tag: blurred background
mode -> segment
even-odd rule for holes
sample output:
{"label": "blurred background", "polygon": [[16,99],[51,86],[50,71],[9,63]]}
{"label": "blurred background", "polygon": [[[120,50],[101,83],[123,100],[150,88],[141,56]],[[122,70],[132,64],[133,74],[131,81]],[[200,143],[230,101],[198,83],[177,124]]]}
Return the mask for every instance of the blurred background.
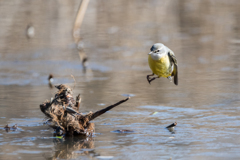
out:
{"label": "blurred background", "polygon": [[[125,0],[90,0],[79,32],[73,32],[75,21],[81,1],[77,0],[66,1],[60,0],[45,1],[37,0],[14,0],[8,1],[0,0],[0,146],[0,159],[64,159],[231,159],[239,159],[240,105],[239,76],[240,66],[239,62],[240,40],[240,1],[236,0]],[[96,132],[94,138],[84,139],[73,138],[63,141],[58,141],[52,137],[53,130],[43,124],[44,117],[39,108],[39,104],[54,96],[56,90],[48,86],[48,77],[51,73],[54,78],[53,84],[67,84],[74,88],[74,95],[81,94],[82,100],[80,111],[84,113],[101,109],[122,99],[128,95],[133,96],[129,101],[117,107],[95,120]],[[151,73],[147,60],[151,46],[157,42],[163,43],[174,51],[178,61],[179,71],[179,86],[175,85],[165,78],[161,78],[154,81],[149,85],[146,79],[146,75]],[[19,130],[6,133],[3,127],[7,124],[11,125],[18,124]],[[165,127],[174,122],[179,122],[174,131],[168,131]],[[123,129],[133,130],[133,133],[123,134],[114,131]],[[73,33],[81,38],[79,42],[73,37]],[[87,63],[82,64],[83,58],[87,58]],[[75,88],[72,76],[76,79]]]}

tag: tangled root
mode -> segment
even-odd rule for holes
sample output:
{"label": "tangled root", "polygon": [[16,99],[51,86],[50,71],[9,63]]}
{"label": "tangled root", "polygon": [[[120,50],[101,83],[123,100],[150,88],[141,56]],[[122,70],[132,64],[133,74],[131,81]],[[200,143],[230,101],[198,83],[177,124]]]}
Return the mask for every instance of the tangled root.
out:
{"label": "tangled root", "polygon": [[62,85],[56,86],[58,90],[54,98],[50,101],[46,101],[42,104],[40,104],[40,109],[46,116],[48,118],[49,126],[56,130],[56,131],[60,129],[61,130],[61,134],[68,135],[72,136],[73,135],[92,136],[95,130],[94,128],[94,124],[89,122],[107,111],[128,100],[130,98],[128,98],[117,103],[107,107],[94,113],[90,112],[88,114],[84,115],[78,111],[81,102],[80,93],[76,98],[76,102],[74,99],[72,95],[72,89],[66,85],[60,84]]}

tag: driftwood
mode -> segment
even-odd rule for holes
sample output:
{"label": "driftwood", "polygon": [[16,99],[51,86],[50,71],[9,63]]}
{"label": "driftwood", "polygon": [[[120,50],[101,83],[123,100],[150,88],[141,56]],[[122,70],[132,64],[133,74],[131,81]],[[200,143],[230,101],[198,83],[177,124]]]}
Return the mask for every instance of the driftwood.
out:
{"label": "driftwood", "polygon": [[54,129],[55,129],[57,135],[74,135],[91,136],[93,133],[95,128],[93,123],[89,122],[94,119],[108,111],[113,108],[127,101],[129,98],[122,100],[117,103],[107,107],[94,113],[90,112],[88,114],[84,115],[78,111],[81,102],[80,93],[76,98],[76,102],[74,99],[72,95],[72,90],[67,86],[62,84],[58,86],[54,86],[58,89],[58,91],[55,95],[55,96],[51,101],[47,101],[40,105],[40,107],[41,111],[45,114],[48,119],[47,124]]}

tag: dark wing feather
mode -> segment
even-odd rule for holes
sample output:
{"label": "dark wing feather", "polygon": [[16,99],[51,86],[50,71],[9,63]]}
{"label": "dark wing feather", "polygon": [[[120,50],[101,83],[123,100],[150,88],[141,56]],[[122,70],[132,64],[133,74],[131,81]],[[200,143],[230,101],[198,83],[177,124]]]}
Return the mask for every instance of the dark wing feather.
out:
{"label": "dark wing feather", "polygon": [[174,84],[177,85],[178,85],[178,69],[177,60],[173,52],[169,51],[171,52],[168,52],[168,55],[170,59],[171,63],[173,63],[174,67],[174,69],[172,73],[172,76],[174,76]]}

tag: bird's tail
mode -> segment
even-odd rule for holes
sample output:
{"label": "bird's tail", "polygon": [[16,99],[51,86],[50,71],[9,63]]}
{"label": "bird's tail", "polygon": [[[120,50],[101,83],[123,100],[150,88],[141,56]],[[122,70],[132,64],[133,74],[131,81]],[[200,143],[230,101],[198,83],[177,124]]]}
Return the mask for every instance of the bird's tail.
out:
{"label": "bird's tail", "polygon": [[174,84],[177,85],[178,85],[178,66],[176,65],[174,65]]}

